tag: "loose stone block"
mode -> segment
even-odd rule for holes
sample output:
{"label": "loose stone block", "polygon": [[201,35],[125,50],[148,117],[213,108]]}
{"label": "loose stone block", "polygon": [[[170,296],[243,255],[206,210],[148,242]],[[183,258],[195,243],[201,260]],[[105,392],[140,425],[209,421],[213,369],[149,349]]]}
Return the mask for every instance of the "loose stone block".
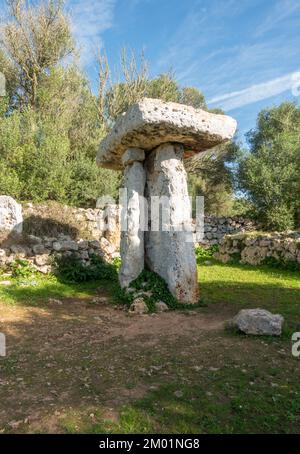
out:
{"label": "loose stone block", "polygon": [[[124,185],[127,190],[127,206],[122,206],[122,211],[121,215],[123,222],[122,221],[121,244],[120,249],[122,262],[119,277],[119,281],[122,288],[128,287],[130,283],[137,278],[144,268],[144,233],[140,228],[140,220],[142,207],[141,204],[141,198],[144,194],[145,184],[145,171],[142,163],[138,162],[132,164],[127,166],[124,173]],[[124,225],[124,221],[127,221],[127,226]]]}
{"label": "loose stone block", "polygon": [[114,169],[121,169],[125,166],[122,162],[122,156],[128,148],[139,148],[148,152],[163,143],[172,142],[183,144],[185,149],[184,156],[188,157],[207,150],[231,139],[236,129],[236,121],[229,116],[210,113],[203,110],[172,102],[166,102],[156,99],[145,98],[130,107],[127,112],[118,118],[112,131],[101,142],[97,158],[98,166]]}
{"label": "loose stone block", "polygon": [[4,196],[0,196],[0,231],[14,232],[18,233],[22,233],[23,225],[22,207],[15,201],[12,197],[3,195]]}
{"label": "loose stone block", "polygon": [[[165,144],[152,151],[146,160],[147,181],[146,188],[146,193],[148,204],[151,208],[151,231],[145,233],[145,256],[146,262],[150,269],[158,274],[167,282],[170,292],[181,302],[194,304],[198,302],[199,296],[196,262],[191,224],[191,209],[187,186],[186,175],[182,159],[184,152],[183,145]],[[161,215],[157,226],[153,226],[156,217],[153,210],[157,208],[158,197],[162,202]]]}
{"label": "loose stone block", "polygon": [[266,310],[260,309],[244,309],[239,312],[229,324],[230,327],[236,328],[243,332],[247,334],[256,335],[261,335],[280,336],[282,331],[282,327],[284,322],[284,318],[279,314],[273,314]]}

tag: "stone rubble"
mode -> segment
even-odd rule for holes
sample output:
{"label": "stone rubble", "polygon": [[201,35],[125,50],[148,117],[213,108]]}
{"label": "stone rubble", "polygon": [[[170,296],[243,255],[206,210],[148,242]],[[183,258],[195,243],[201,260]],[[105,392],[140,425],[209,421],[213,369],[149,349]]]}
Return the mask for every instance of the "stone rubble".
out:
{"label": "stone rubble", "polygon": [[220,244],[225,236],[230,234],[243,233],[260,229],[260,226],[256,223],[249,219],[238,216],[234,217],[221,217],[206,215],[204,218],[204,234],[203,238],[199,238],[199,236],[195,230],[196,228],[195,221],[193,222],[194,228],[194,239],[195,243],[204,247],[207,247]]}
{"label": "stone rubble", "polygon": [[165,312],[169,310],[169,308],[166,303],[163,302],[163,301],[159,301],[155,303],[155,306],[156,312],[161,313],[161,312]]}

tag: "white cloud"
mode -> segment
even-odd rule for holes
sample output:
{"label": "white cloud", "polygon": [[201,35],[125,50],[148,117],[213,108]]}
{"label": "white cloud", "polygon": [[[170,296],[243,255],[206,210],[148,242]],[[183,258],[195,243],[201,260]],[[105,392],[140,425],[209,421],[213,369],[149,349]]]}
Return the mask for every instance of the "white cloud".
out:
{"label": "white cloud", "polygon": [[299,0],[277,0],[277,2],[274,2],[274,6],[269,15],[267,15],[262,23],[257,27],[256,32],[256,38],[268,32],[273,29],[285,20],[289,18],[296,13],[299,12],[300,6]]}
{"label": "white cloud", "polygon": [[[203,0],[194,0],[189,8],[187,13],[181,20],[178,25],[173,27],[175,31],[161,51],[157,63],[157,71],[163,71],[172,68],[176,71],[177,78],[180,80],[187,79],[202,70],[202,65],[205,65],[206,61],[223,51],[220,47],[209,52],[209,56],[205,55],[208,49],[217,37],[222,41],[222,37],[228,32],[224,29],[223,22],[238,15],[242,11],[247,8],[249,4],[249,0],[243,2],[236,0],[229,0],[222,2],[218,0],[210,0],[209,7],[205,7]],[[250,0],[253,2],[259,0]]]}
{"label": "white cloud", "polygon": [[72,0],[68,2],[68,7],[72,21],[72,29],[75,37],[80,47],[81,53],[81,60],[83,65],[87,65],[91,63],[95,56],[95,51],[97,47],[102,46],[103,43],[101,35],[113,26],[114,10],[116,4],[116,0]]}
{"label": "white cloud", "polygon": [[[181,83],[198,86],[208,98],[219,99],[216,93],[221,95],[222,107],[227,110],[261,100],[291,89],[292,82],[289,77],[298,65],[299,57],[299,35],[297,31],[300,25],[300,0],[276,0],[268,5],[267,13],[261,14],[260,8],[262,0],[251,0],[223,2],[212,0],[207,12],[201,11],[201,2],[195,2],[187,14],[181,21],[174,34],[162,49],[158,62],[160,71],[172,67],[175,71],[177,78]],[[247,29],[240,35],[240,39],[236,39],[234,25],[236,21],[244,21],[249,9],[249,14],[258,9],[257,21],[254,17],[252,29]],[[234,95],[233,88],[238,92]],[[216,101],[215,106],[221,106]]]}
{"label": "white cloud", "polygon": [[298,71],[289,73],[281,77],[262,83],[253,85],[245,89],[228,93],[208,100],[208,105],[216,105],[227,111],[228,111],[266,99],[275,96],[284,92],[290,89],[294,96],[298,96],[300,94],[299,90],[300,84],[300,70]]}

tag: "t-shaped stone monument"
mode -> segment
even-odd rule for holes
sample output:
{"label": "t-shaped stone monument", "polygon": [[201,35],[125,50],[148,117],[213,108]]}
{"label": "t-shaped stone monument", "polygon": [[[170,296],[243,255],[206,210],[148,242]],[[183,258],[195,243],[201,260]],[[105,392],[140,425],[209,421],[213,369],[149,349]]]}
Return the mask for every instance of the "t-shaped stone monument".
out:
{"label": "t-shaped stone monument", "polygon": [[[141,273],[145,265],[165,280],[171,293],[182,303],[197,303],[199,296],[198,292],[197,271],[192,234],[187,228],[191,223],[191,214],[186,175],[182,159],[203,152],[231,139],[236,131],[236,121],[229,116],[209,113],[203,110],[171,102],[165,102],[156,99],[144,98],[116,120],[113,130],[102,140],[97,158],[98,166],[117,170],[124,169],[124,185],[127,190],[127,206],[123,207],[123,215],[127,221],[127,229],[121,233],[121,253],[122,263],[119,275],[121,287],[127,287]],[[148,203],[149,216],[146,229],[141,228],[141,218],[147,217],[143,200],[145,196]],[[162,203],[161,214],[157,215],[157,201],[168,200],[168,207]],[[164,225],[164,215],[167,211],[169,225]]]}

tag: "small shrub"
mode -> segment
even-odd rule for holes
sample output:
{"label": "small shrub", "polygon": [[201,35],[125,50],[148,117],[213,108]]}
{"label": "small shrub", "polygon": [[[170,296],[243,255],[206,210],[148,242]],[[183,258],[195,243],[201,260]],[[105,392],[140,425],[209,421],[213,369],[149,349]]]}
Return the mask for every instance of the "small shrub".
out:
{"label": "small shrub", "polygon": [[[155,303],[159,301],[163,301],[170,309],[193,309],[199,306],[203,306],[204,304],[202,300],[199,301],[198,305],[192,304],[185,304],[178,302],[176,298],[171,294],[167,286],[167,284],[160,276],[150,270],[144,269],[137,279],[130,284],[130,288],[134,288],[138,291],[145,292],[151,291],[152,295],[150,296],[146,296],[142,295],[148,307],[150,312],[155,312]],[[135,297],[132,293],[128,293],[124,290],[121,289],[118,296],[121,301],[125,304],[129,306],[133,301]]]}
{"label": "small shrub", "polygon": [[31,276],[37,273],[36,269],[26,260],[22,259],[17,259],[12,262],[10,266],[12,273],[12,277],[17,278],[26,278]]}
{"label": "small shrub", "polygon": [[214,254],[218,252],[219,250],[219,246],[217,245],[213,245],[208,248],[204,248],[200,246],[199,246],[195,249],[196,259],[198,264],[199,264],[204,260],[210,259],[213,258]]}
{"label": "small shrub", "polygon": [[235,263],[239,263],[241,259],[241,254],[240,252],[237,252],[230,254],[230,262]]}
{"label": "small shrub", "polygon": [[268,257],[263,260],[262,264],[267,265],[271,267],[281,269],[285,269],[291,271],[300,271],[300,264],[295,261],[291,260],[287,260],[283,258],[277,259],[273,257]]}
{"label": "small shrub", "polygon": [[90,264],[87,265],[83,263],[81,259],[74,254],[67,256],[63,256],[55,260],[55,274],[60,277],[62,281],[69,282],[78,283],[96,280],[108,280],[117,281],[117,269],[118,265],[105,263],[101,257],[94,255],[90,257]]}

